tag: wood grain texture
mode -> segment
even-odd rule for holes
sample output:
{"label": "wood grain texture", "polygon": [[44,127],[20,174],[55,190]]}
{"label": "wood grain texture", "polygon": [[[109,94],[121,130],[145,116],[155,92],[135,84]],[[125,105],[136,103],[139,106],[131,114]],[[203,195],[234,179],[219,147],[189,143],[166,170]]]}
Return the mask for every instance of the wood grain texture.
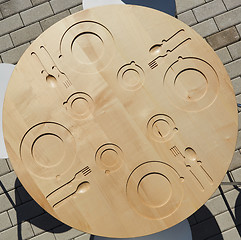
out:
{"label": "wood grain texture", "polygon": [[31,195],[43,208],[60,220],[73,227],[95,235],[111,237],[137,237],[161,231],[170,227],[185,219],[205,203],[221,182],[231,161],[237,137],[238,121],[235,96],[227,72],[218,57],[205,41],[193,30],[178,20],[163,13],[143,7],[124,6],[107,6],[86,10],[67,17],[43,33],[26,51],[15,68],[6,93],[3,114],[3,123],[6,146],[13,166],[20,180]]}

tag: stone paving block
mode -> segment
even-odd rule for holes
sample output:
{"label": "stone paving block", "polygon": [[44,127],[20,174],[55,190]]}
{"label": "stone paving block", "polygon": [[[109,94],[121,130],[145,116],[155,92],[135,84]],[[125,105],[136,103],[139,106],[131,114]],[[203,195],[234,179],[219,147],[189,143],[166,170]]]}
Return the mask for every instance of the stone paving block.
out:
{"label": "stone paving block", "polygon": [[84,234],[80,231],[73,228],[69,229],[71,230],[65,231],[66,227],[66,225],[61,225],[63,226],[60,226],[52,230],[55,232],[54,234],[56,238],[56,240],[62,240],[71,239]]}
{"label": "stone paving block", "polygon": [[28,25],[46,18],[54,14],[51,7],[49,3],[50,2],[47,2],[40,5],[38,5],[32,8],[20,13],[20,14],[25,25]]}
{"label": "stone paving block", "polygon": [[15,14],[17,15],[14,15],[10,17],[6,18],[2,20],[0,20],[0,36],[1,36],[16,30],[22,27],[23,25],[22,21],[19,15],[20,14]]}
{"label": "stone paving block", "polygon": [[[9,192],[7,193],[9,194],[4,193],[0,195],[0,213],[8,210],[12,208],[13,208],[13,203],[16,206],[20,205],[21,203],[20,199],[17,193],[16,194],[16,190],[14,190]],[[10,197],[10,201],[9,199],[8,197]]]}
{"label": "stone paving block", "polygon": [[233,228],[227,231],[223,232],[223,240],[233,240],[240,239],[240,235],[237,229],[235,228],[237,227]]}
{"label": "stone paving block", "polygon": [[225,5],[226,5],[227,9],[229,10],[239,6],[241,6],[241,1],[239,0],[223,0]]}
{"label": "stone paving block", "polygon": [[222,30],[228,28],[232,26],[240,23],[241,21],[241,7],[239,7],[232,10],[215,17],[216,18],[214,18],[220,30]]}
{"label": "stone paving block", "polygon": [[[13,227],[8,229],[2,232],[0,232],[0,239],[3,240],[21,240],[21,238],[18,237],[18,230],[17,226],[15,226]],[[28,222],[25,222],[21,224],[21,235],[22,239],[26,239],[33,237],[34,235],[30,225]]]}
{"label": "stone paving block", "polygon": [[[225,213],[220,214],[217,216],[215,218],[221,231],[221,232],[226,231],[233,228],[234,226],[235,228],[235,224],[229,212],[230,211],[226,211]],[[233,214],[233,211],[232,212]]]}
{"label": "stone paving block", "polygon": [[205,21],[192,26],[193,29],[203,37],[206,37],[219,31],[218,30],[218,29],[216,24],[212,18],[210,19]]}
{"label": "stone paving block", "polygon": [[237,25],[236,27],[238,31],[240,36],[241,36],[241,24]]}
{"label": "stone paving block", "polygon": [[224,4],[223,4],[222,0],[214,0],[210,2],[193,9],[194,14],[199,23],[210,18],[218,15],[227,11]]}
{"label": "stone paving block", "polygon": [[32,7],[32,4],[30,0],[20,0],[22,1],[16,0],[10,0],[0,5],[0,10],[2,13],[3,17],[7,17],[9,16],[17,13],[30,8]]}
{"label": "stone paving block", "polygon": [[[0,177],[0,180],[2,184],[6,190],[7,191],[8,191],[20,186],[20,183],[18,179],[17,181],[17,177],[15,173],[16,172],[11,172],[9,173],[8,173]],[[4,192],[0,184],[0,194]]]}
{"label": "stone paving block", "polygon": [[70,13],[73,14],[82,10],[83,10],[83,5],[82,4],[80,5],[70,9]]}
{"label": "stone paving block", "polygon": [[35,23],[26,27],[20,29],[14,32],[10,33],[10,35],[15,46],[18,46],[28,42],[35,39],[36,38],[42,33],[42,30],[39,22],[38,22],[36,23]]}
{"label": "stone paving block", "polygon": [[235,78],[241,75],[241,59],[237,59],[239,60],[236,60],[232,62],[225,65],[227,71],[231,79]]}
{"label": "stone paving block", "polygon": [[19,220],[24,221],[26,221],[30,219],[38,216],[44,213],[44,211],[35,201],[32,201],[25,203],[16,207],[15,209],[11,209],[8,211],[10,219],[13,224],[13,225],[17,225]]}
{"label": "stone paving block", "polygon": [[241,58],[241,41],[237,42],[229,46],[228,47],[228,48],[233,59],[235,60],[239,58]]}
{"label": "stone paving block", "polygon": [[45,231],[49,231],[47,230],[53,229],[59,226],[63,225],[64,224],[53,217],[49,214],[45,212],[44,214],[30,220],[30,222],[32,226],[33,230],[36,236],[37,235],[43,233]]}
{"label": "stone paving block", "polygon": [[7,212],[4,212],[0,214],[0,231],[2,231],[11,227],[12,227],[12,225],[8,215]]}
{"label": "stone paving block", "polygon": [[54,11],[54,13],[58,13],[64,10],[75,7],[75,6],[80,5],[82,4],[82,0],[67,0],[69,1],[63,0],[51,0],[50,3]]}
{"label": "stone paving block", "polygon": [[200,5],[204,4],[206,2],[203,0],[176,0],[176,4],[177,12],[178,14],[182,12],[184,12]]}
{"label": "stone paving block", "polygon": [[[241,133],[239,130],[238,134],[237,141],[236,145],[235,150],[241,149]],[[241,101],[240,102],[241,98],[241,95],[237,95],[239,96],[236,96],[237,102],[240,103]]]}
{"label": "stone paving block", "polygon": [[221,60],[223,64],[226,64],[232,61],[232,59],[229,52],[225,46],[224,48],[222,48],[218,50],[216,50],[216,53]]}
{"label": "stone paving block", "polygon": [[74,240],[90,240],[91,235],[89,234],[84,234],[78,237],[74,238]]}
{"label": "stone paving block", "polygon": [[232,176],[233,176],[235,181],[240,182],[241,182],[241,168],[239,168],[237,169],[232,171]]}
{"label": "stone paving block", "polygon": [[[192,232],[193,240],[204,240],[209,239],[209,238],[217,235],[220,235],[220,230],[214,217],[193,226],[192,227]],[[219,240],[223,239],[219,236]]]}
{"label": "stone paving block", "polygon": [[13,49],[7,51],[1,54],[1,56],[3,60],[3,62],[8,63],[16,64],[19,60],[22,55],[25,51],[30,45],[31,44],[27,43],[22,45],[21,45]]}
{"label": "stone paving block", "polygon": [[7,161],[6,159],[0,159],[0,176],[1,176],[5,174],[10,172],[10,170],[8,166]]}
{"label": "stone paving block", "polygon": [[31,0],[31,1],[33,5],[34,6],[44,3],[50,1],[48,0]]}
{"label": "stone paving block", "polygon": [[[226,193],[232,190],[234,190],[234,187],[232,186],[226,185],[222,185],[221,183],[220,187],[224,193]],[[228,178],[227,174],[226,174],[222,181],[223,182],[230,182],[229,178]],[[218,187],[217,192],[219,193],[215,196],[219,196],[220,195],[220,191]]]}
{"label": "stone paving block", "polygon": [[188,219],[188,221],[191,226],[197,224],[197,222],[194,215],[191,215]]}
{"label": "stone paving block", "polygon": [[219,32],[207,37],[206,39],[207,41],[211,46],[214,50],[216,50],[231,44],[238,41],[240,38],[239,33],[238,33],[236,28],[235,27],[231,27],[231,28],[226,29],[220,32]]}
{"label": "stone paving block", "polygon": [[239,152],[238,150],[234,152],[233,158],[230,166],[229,167],[229,171],[232,171],[236,169],[241,167],[241,157],[240,150]]}
{"label": "stone paving block", "polygon": [[30,239],[33,240],[56,240],[54,234],[49,232],[46,232],[42,234],[34,237]]}
{"label": "stone paving block", "polygon": [[[236,95],[241,94],[241,78],[239,77],[236,78],[231,80],[231,84],[232,83],[235,94]],[[241,126],[239,126],[239,131],[241,128]],[[238,117],[241,118],[241,116]],[[239,123],[240,125],[241,123],[241,122]],[[239,121],[241,121],[240,119]]]}
{"label": "stone paving block", "polygon": [[0,55],[0,63],[2,63],[2,59]]}
{"label": "stone paving block", "polygon": [[6,159],[9,167],[12,172],[13,170],[13,169],[12,165],[10,161],[10,159]]}
{"label": "stone paving block", "polygon": [[3,17],[2,13],[0,11],[0,19],[4,18]]}
{"label": "stone paving block", "polygon": [[65,11],[52,16],[41,21],[40,22],[41,26],[44,31],[55,23],[68,16],[69,15],[70,15],[69,11],[67,10]]}
{"label": "stone paving block", "polygon": [[188,10],[190,11],[187,11],[178,15],[178,19],[190,26],[191,26],[197,23],[197,21],[194,15],[192,10]]}
{"label": "stone paving block", "polygon": [[17,191],[19,196],[22,203],[23,203],[33,200],[33,199],[28,193],[23,186],[19,187],[18,186]]}

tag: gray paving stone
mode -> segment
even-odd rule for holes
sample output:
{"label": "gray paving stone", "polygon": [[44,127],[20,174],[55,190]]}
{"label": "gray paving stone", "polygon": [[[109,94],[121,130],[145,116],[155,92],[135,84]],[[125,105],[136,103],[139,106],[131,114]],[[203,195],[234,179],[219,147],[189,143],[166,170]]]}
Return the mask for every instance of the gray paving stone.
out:
{"label": "gray paving stone", "polygon": [[225,65],[227,71],[231,79],[234,78],[235,78],[241,75],[241,59],[237,59],[239,60],[236,60],[232,62]]}
{"label": "gray paving stone", "polygon": [[44,31],[55,23],[68,16],[69,15],[70,15],[69,11],[67,10],[65,11],[52,16],[41,21],[40,20],[41,27],[42,27]]}
{"label": "gray paving stone", "polygon": [[241,36],[241,24],[237,25],[236,27],[238,31],[240,36]]}
{"label": "gray paving stone", "polygon": [[48,0],[31,0],[31,1],[33,5],[34,6],[44,3],[50,1]]}
{"label": "gray paving stone", "polygon": [[197,23],[197,21],[194,15],[192,10],[188,10],[190,11],[187,11],[178,15],[178,19],[190,26],[191,26]]}
{"label": "gray paving stone", "polygon": [[241,7],[239,7],[232,10],[215,17],[215,20],[220,30],[222,30],[232,26],[240,23],[241,21]]}
{"label": "gray paving stone", "polygon": [[240,239],[240,235],[236,227],[234,228],[233,228],[227,231],[223,232],[223,240],[231,240]]}
{"label": "gray paving stone", "polygon": [[[8,194],[4,193],[0,195],[0,212],[3,212],[13,208],[13,203],[16,206],[21,204],[20,198],[19,197],[17,193],[16,194],[16,190],[15,190],[8,192]],[[8,197],[10,197],[10,201],[9,199]]]}
{"label": "gray paving stone", "polygon": [[71,230],[65,231],[64,232],[61,230],[67,228],[65,227],[67,226],[63,225],[59,227],[58,227],[53,230],[55,232],[54,234],[56,238],[56,240],[62,240],[71,239],[84,234],[80,231],[73,228],[69,229]]}
{"label": "gray paving stone", "polygon": [[240,182],[241,182],[241,168],[239,168],[237,169],[232,171],[232,175],[233,175],[235,181]]}
{"label": "gray paving stone", "polygon": [[49,231],[47,230],[53,229],[59,226],[63,225],[64,224],[53,217],[49,214],[48,213],[44,213],[44,214],[30,220],[30,222],[32,226],[33,230],[36,236],[37,235],[43,233],[45,231]]}
{"label": "gray paving stone", "polygon": [[237,42],[229,46],[228,47],[228,48],[233,59],[235,60],[239,58],[241,58],[241,41]]}
{"label": "gray paving stone", "polygon": [[4,212],[0,214],[0,231],[2,231],[11,227],[12,227],[12,225],[8,215],[7,212]]}
{"label": "gray paving stone", "polygon": [[4,175],[5,174],[10,172],[10,170],[8,166],[7,161],[6,159],[0,159],[0,176]]}
{"label": "gray paving stone", "polygon": [[47,2],[40,5],[34,7],[25,11],[20,13],[21,16],[25,25],[28,25],[46,18],[54,14],[51,7],[49,3],[50,2]]}
{"label": "gray paving stone", "polygon": [[[17,177],[15,173],[16,172],[12,172],[8,173],[0,177],[0,180],[2,184],[6,190],[7,191],[9,191],[15,188],[15,187],[19,187],[20,185],[20,183],[18,179],[17,181]],[[4,192],[1,186],[0,187],[0,194]]]}
{"label": "gray paving stone", "polygon": [[80,5],[70,9],[70,13],[73,14],[82,10],[83,10],[83,5],[82,4]]}
{"label": "gray paving stone", "polygon": [[0,36],[1,36],[16,30],[22,27],[23,25],[22,21],[19,15],[20,14],[15,14],[17,15],[14,15],[10,17],[0,20]]}
{"label": "gray paving stone", "polygon": [[[19,239],[20,240],[18,237],[18,230],[17,226],[12,227],[2,232],[0,232],[0,239],[3,240],[15,240]],[[34,235],[30,225],[28,222],[25,222],[21,224],[21,231],[22,239],[27,239],[33,237]]]}
{"label": "gray paving stone", "polygon": [[206,37],[219,31],[218,30],[218,29],[216,24],[213,19],[210,19],[205,21],[192,26],[193,29],[203,37]]}
{"label": "gray paving stone", "polygon": [[[193,240],[204,240],[209,239],[209,238],[220,234],[220,230],[215,219],[216,218],[212,218],[200,223],[193,226],[192,227],[192,234]],[[219,238],[219,240],[223,239],[221,238]]]}
{"label": "gray paving stone", "polygon": [[224,30],[220,32],[219,32],[207,37],[207,41],[211,46],[214,50],[216,50],[229,45],[233,43],[238,41],[240,38],[239,33],[238,33],[236,28],[235,27],[231,27],[229,28]]}
{"label": "gray paving stone", "polygon": [[2,13],[0,11],[0,19],[4,18],[3,17]]}
{"label": "gray paving stone", "polygon": [[29,46],[31,44],[27,43],[22,45],[21,45],[13,49],[7,51],[1,54],[1,56],[3,60],[5,63],[9,63],[16,64],[19,60],[22,55]]}
{"label": "gray paving stone", "polygon": [[16,0],[10,0],[0,5],[0,10],[2,13],[3,17],[7,17],[9,16],[17,13],[30,8],[32,7],[32,4],[30,0],[20,0],[22,1]]}
{"label": "gray paving stone", "polygon": [[[238,134],[236,146],[235,150],[241,149],[241,133],[239,130]],[[237,102],[240,103],[241,101],[240,102],[241,98],[240,96],[241,96],[241,95],[238,95],[237,97],[236,95]]]}
{"label": "gray paving stone", "polygon": [[239,0],[223,0],[226,6],[229,10],[239,6],[241,6],[241,1]]}
{"label": "gray paving stone", "polygon": [[177,12],[178,14],[182,12],[184,12],[200,5],[204,4],[206,2],[203,0],[176,0],[176,4]]}
{"label": "gray paving stone", "polygon": [[[232,83],[234,89],[235,95],[241,94],[241,78],[239,77],[236,78],[231,80],[231,84]],[[241,130],[241,126],[239,126],[239,130]],[[239,123],[240,125],[241,123],[241,122]],[[241,116],[239,117],[240,118],[241,118]],[[241,120],[238,120],[240,121],[241,121]]]}
{"label": "gray paving stone", "polygon": [[2,63],[2,59],[0,55],[0,63]]}
{"label": "gray paving stone", "polygon": [[21,187],[19,187],[16,189],[20,198],[21,202],[23,203],[33,200],[33,199],[28,193],[22,185]]}
{"label": "gray paving stone", "polygon": [[214,0],[210,2],[193,9],[194,14],[199,22],[201,22],[210,18],[218,15],[227,11],[222,1],[223,0]]}
{"label": "gray paving stone", "polygon": [[[220,185],[221,188],[224,193],[226,193],[232,190],[234,190],[234,187],[233,186],[225,185]],[[223,182],[230,182],[229,177],[228,179],[227,173],[222,181]],[[220,191],[218,187],[216,196],[220,195]]]}
{"label": "gray paving stone", "polygon": [[32,201],[25,203],[16,207],[15,209],[11,209],[8,211],[11,221],[15,226],[18,222],[18,218],[19,219],[23,221],[26,221],[30,219],[38,216],[44,213],[44,211],[35,201]]}
{"label": "gray paving stone", "polygon": [[84,234],[75,238],[73,239],[76,240],[90,240],[91,235],[89,234]]}
{"label": "gray paving stone", "polygon": [[54,234],[49,232],[46,232],[42,234],[34,237],[30,239],[33,240],[56,240]]}
{"label": "gray paving stone", "polygon": [[226,64],[232,61],[232,59],[229,52],[225,46],[224,48],[218,49],[220,50],[216,50],[216,54],[218,55],[221,60],[223,64]]}
{"label": "gray paving stone", "polygon": [[[236,169],[241,167],[241,156],[240,151],[235,151],[233,157],[231,164],[229,167],[229,171],[232,171]],[[241,126],[240,127],[241,129]]]}
{"label": "gray paving stone", "polygon": [[18,46],[33,40],[39,36],[42,32],[42,30],[39,22],[35,23],[26,27],[20,29],[11,33],[10,34],[10,35],[15,46]]}
{"label": "gray paving stone", "polygon": [[81,5],[82,4],[82,0],[67,0],[69,1],[63,0],[51,0],[50,3],[54,11],[54,13],[58,13],[64,10],[72,8],[78,5]]}
{"label": "gray paving stone", "polygon": [[7,162],[9,167],[12,172],[13,170],[13,169],[12,165],[9,158],[8,160],[7,158]]}
{"label": "gray paving stone", "polygon": [[220,214],[217,216],[215,218],[221,231],[226,231],[233,228],[234,226],[235,228],[235,224],[229,212],[227,211],[224,213]]}

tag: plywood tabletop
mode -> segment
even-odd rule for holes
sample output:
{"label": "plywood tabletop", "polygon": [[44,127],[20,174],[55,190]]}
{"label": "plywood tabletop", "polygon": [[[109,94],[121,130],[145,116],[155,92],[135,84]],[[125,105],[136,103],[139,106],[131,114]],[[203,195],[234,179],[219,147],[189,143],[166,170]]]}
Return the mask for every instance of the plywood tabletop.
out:
{"label": "plywood tabletop", "polygon": [[44,209],[63,222],[73,227],[92,234],[110,237],[137,237],[161,231],[175,225],[189,216],[205,203],[219,185],[225,174],[231,161],[235,147],[238,125],[236,101],[229,77],[222,63],[207,43],[195,32],[185,24],[174,18],[158,11],[142,7],[126,5],[113,5],[86,10],[67,17],[44,32],[26,51],[15,68],[6,93],[3,112],[3,124],[6,147],[13,166],[21,182],[31,195]]}

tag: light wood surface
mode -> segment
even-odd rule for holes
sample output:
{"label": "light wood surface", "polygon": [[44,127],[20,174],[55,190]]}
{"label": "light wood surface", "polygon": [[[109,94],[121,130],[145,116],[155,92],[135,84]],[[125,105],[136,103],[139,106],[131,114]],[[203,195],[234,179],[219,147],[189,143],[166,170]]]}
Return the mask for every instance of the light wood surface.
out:
{"label": "light wood surface", "polygon": [[220,184],[231,161],[235,147],[238,125],[236,101],[229,77],[223,65],[212,49],[197,33],[180,21],[161,12],[138,6],[114,5],[86,10],[67,17],[43,33],[26,51],[15,68],[7,90],[3,113],[3,123],[6,146],[13,166],[20,180],[31,195],[44,209],[65,223],[73,227],[95,235],[111,237],[136,237],[154,233],[168,228],[184,220],[204,204]]}

